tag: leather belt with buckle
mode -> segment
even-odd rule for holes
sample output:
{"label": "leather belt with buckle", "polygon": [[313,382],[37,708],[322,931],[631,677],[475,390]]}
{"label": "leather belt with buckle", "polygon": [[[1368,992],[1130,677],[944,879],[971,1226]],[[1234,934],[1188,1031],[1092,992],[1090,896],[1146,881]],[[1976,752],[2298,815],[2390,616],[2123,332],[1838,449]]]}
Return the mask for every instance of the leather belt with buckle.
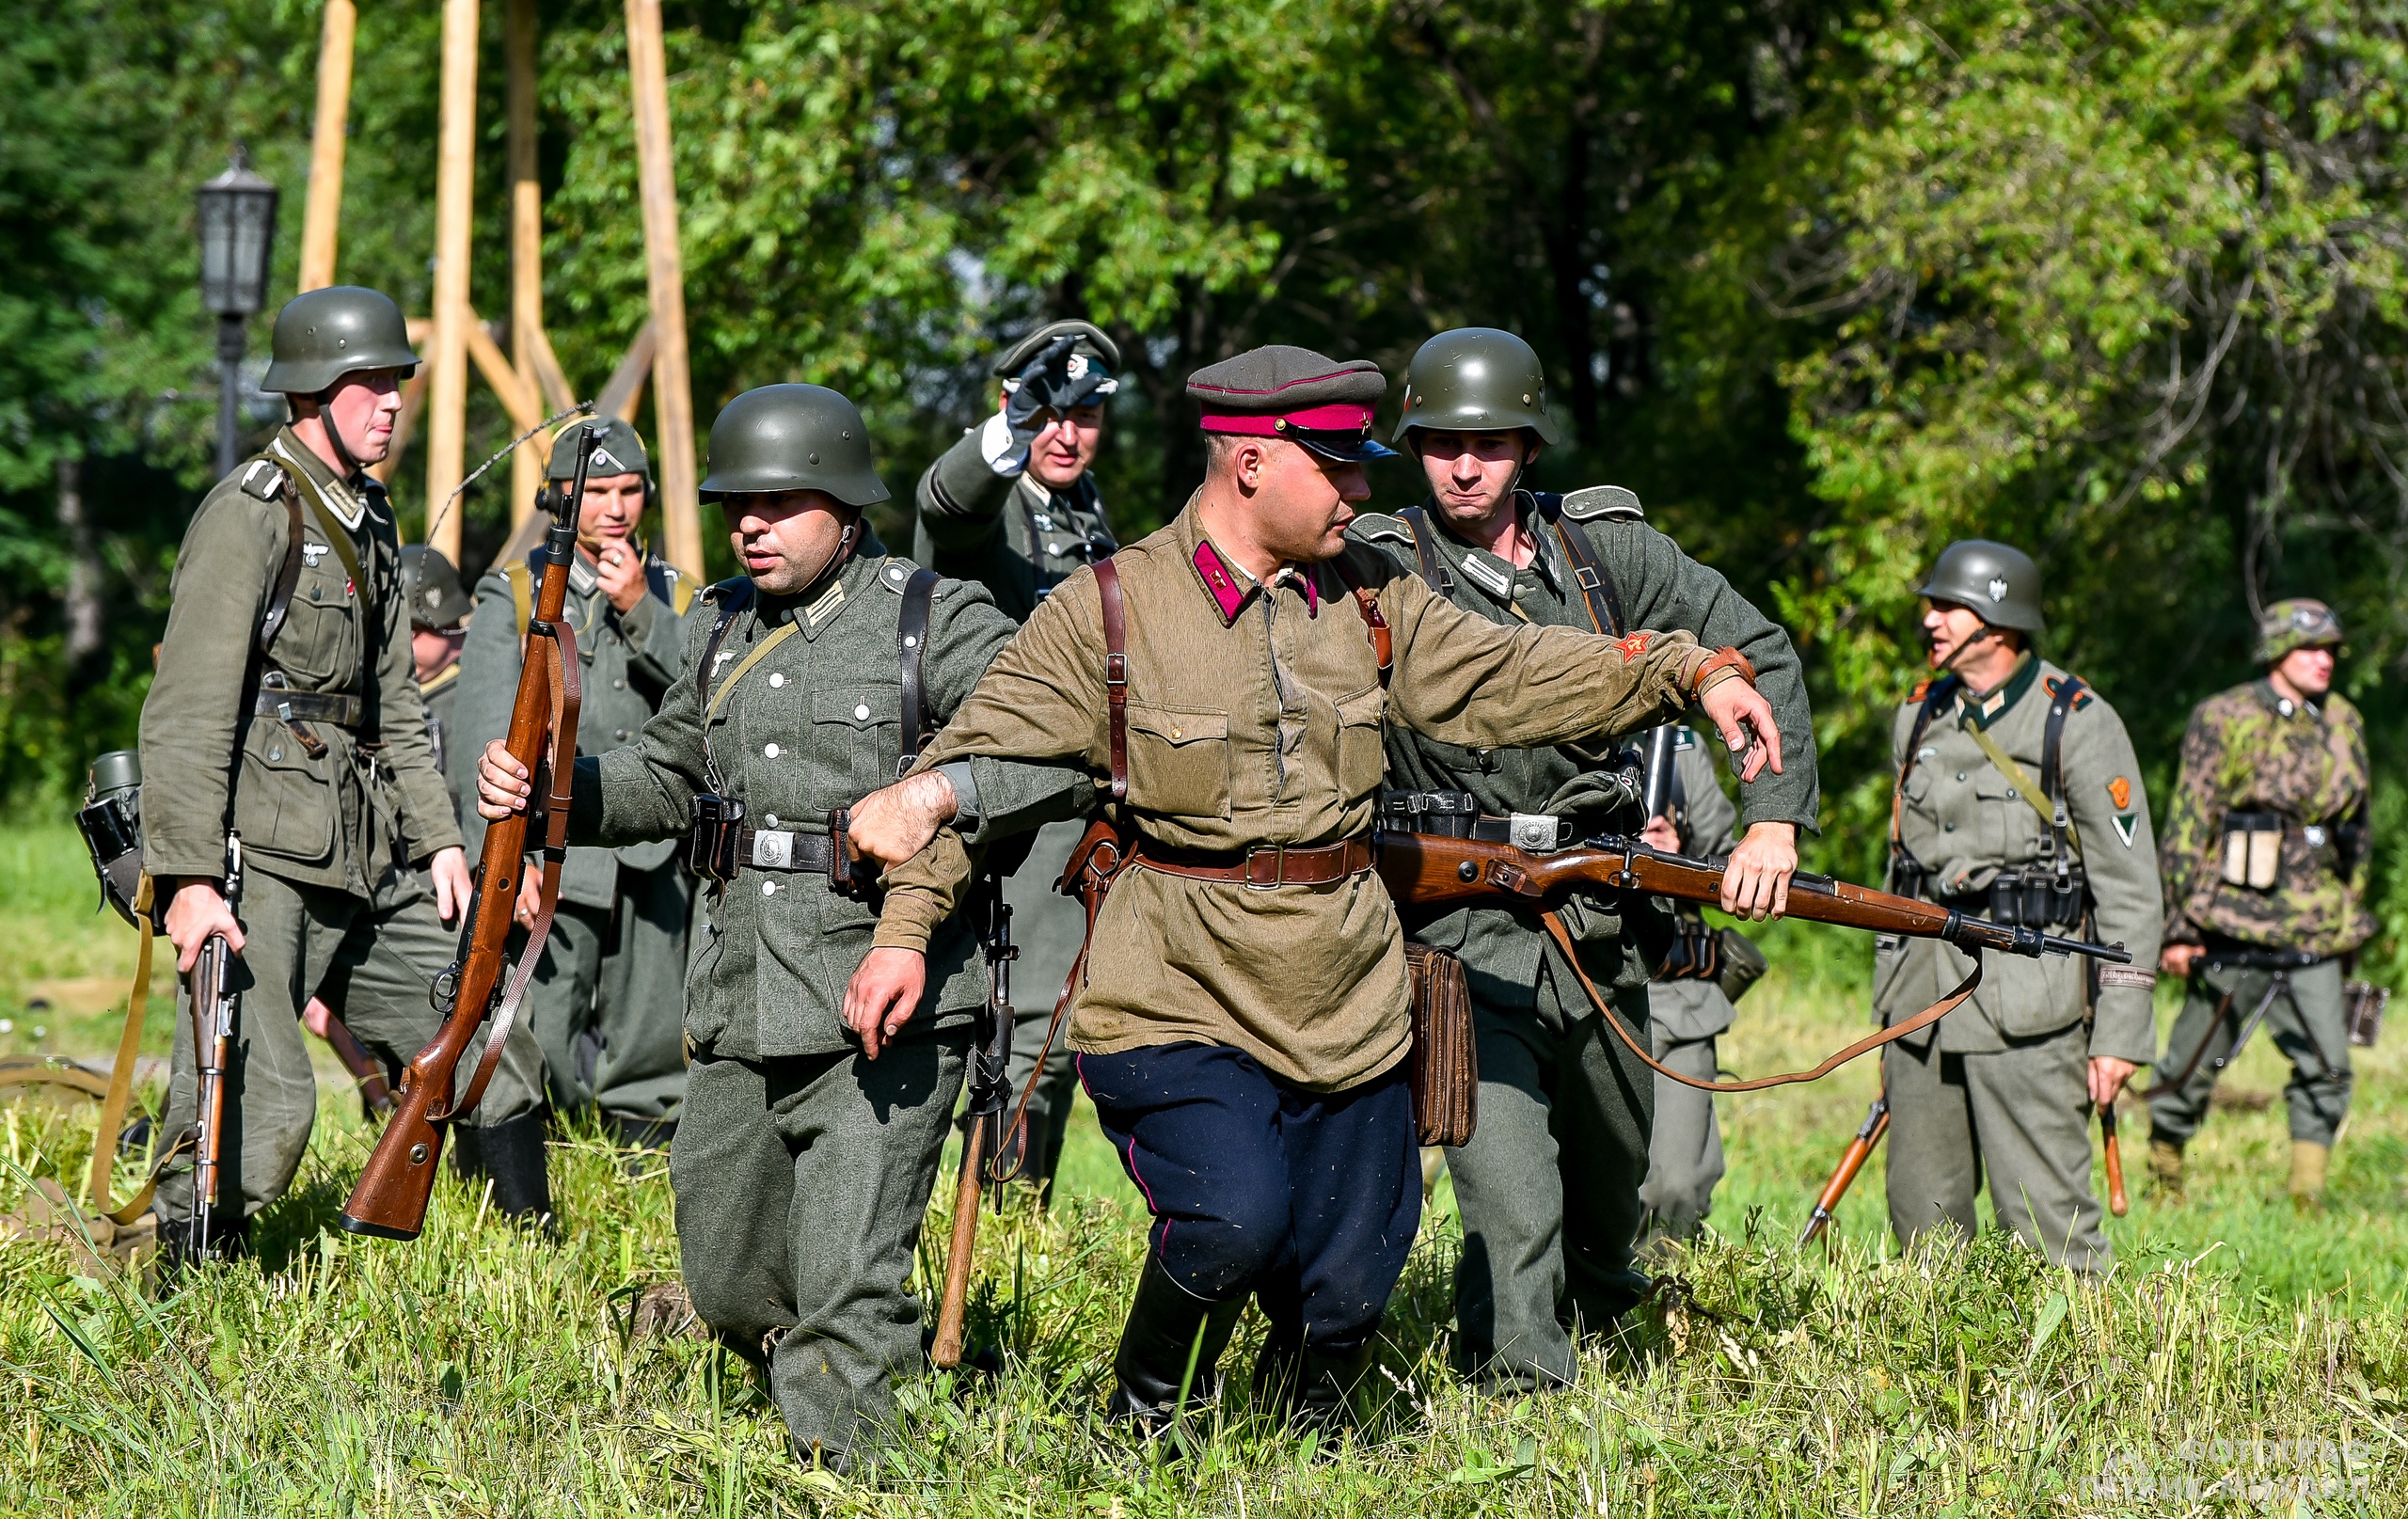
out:
{"label": "leather belt with buckle", "polygon": [[324,722],[345,728],[357,728],[362,715],[363,701],[356,695],[295,691],[276,688],[262,688],[257,691],[253,711],[256,716],[273,717],[289,724],[298,721]]}
{"label": "leather belt with buckle", "polygon": [[1188,878],[1239,884],[1255,889],[1331,884],[1371,870],[1375,862],[1371,843],[1368,835],[1323,847],[1259,846],[1245,851],[1211,852],[1177,850],[1141,839],[1133,862],[1153,870]]}

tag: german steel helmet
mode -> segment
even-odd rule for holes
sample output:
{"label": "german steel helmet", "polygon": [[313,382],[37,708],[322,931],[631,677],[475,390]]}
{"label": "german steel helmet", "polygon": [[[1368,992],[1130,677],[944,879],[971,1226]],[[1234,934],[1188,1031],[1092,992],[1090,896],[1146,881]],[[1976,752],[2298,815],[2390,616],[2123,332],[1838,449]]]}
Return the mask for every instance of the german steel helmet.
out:
{"label": "german steel helmet", "polygon": [[791,382],[763,387],[740,394],[724,407],[714,423],[709,439],[709,473],[699,488],[709,495],[819,490],[852,507],[863,508],[887,500],[890,495],[877,475],[866,425],[853,403],[832,388]]}
{"label": "german steel helmet", "polygon": [[2266,606],[2259,621],[2256,657],[2260,663],[2273,664],[2302,648],[2337,647],[2343,641],[2343,632],[2337,614],[2325,603],[2308,598],[2286,598]]}
{"label": "german steel helmet", "polygon": [[411,349],[400,307],[381,292],[360,287],[334,286],[305,293],[289,301],[278,313],[273,329],[272,360],[260,388],[264,392],[307,395],[324,394],[350,372],[397,369],[406,376],[421,361]]}
{"label": "german steel helmet", "polygon": [[1958,604],[1972,609],[1988,625],[2020,630],[2035,636],[2044,633],[2039,570],[2032,558],[2016,548],[1988,540],[1960,540],[1944,548],[1917,593],[1929,599]]}
{"label": "german steel helmet", "polygon": [[[650,477],[648,454],[636,430],[625,420],[614,417],[603,419],[605,429],[589,463],[589,477],[596,480],[632,473]],[[577,430],[592,424],[581,420],[570,424],[555,437],[547,476],[553,482],[573,482],[577,464]]]}
{"label": "german steel helmet", "polygon": [[1450,432],[1502,432],[1529,429],[1545,445],[1558,442],[1558,432],[1546,410],[1544,369],[1534,350],[1521,338],[1499,329],[1468,326],[1433,336],[1418,350],[1406,372],[1404,405],[1391,441],[1402,440],[1410,428]]}
{"label": "german steel helmet", "polygon": [[456,568],[443,553],[424,545],[413,544],[401,548],[401,570],[404,599],[413,626],[443,631],[456,628],[467,619],[474,607],[461,583]]}

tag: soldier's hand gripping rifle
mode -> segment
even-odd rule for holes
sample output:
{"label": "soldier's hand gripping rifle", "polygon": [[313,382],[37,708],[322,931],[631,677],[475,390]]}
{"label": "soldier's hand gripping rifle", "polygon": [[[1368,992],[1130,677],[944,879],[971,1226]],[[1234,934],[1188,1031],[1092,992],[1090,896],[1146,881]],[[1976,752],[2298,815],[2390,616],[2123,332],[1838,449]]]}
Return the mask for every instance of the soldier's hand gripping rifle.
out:
{"label": "soldier's hand gripping rifle", "polygon": [[1729,1083],[1698,1080],[1664,1067],[1611,1013],[1605,996],[1588,976],[1557,908],[1569,893],[1628,894],[1718,904],[1725,862],[1657,850],[1628,837],[1604,836],[1549,853],[1443,835],[1383,831],[1378,840],[1379,870],[1393,898],[1408,910],[1444,910],[1475,903],[1511,903],[1537,912],[1606,1023],[1650,1069],[1684,1084],[1710,1091],[1742,1092],[1817,1079],[1851,1059],[1928,1027],[1969,998],[1981,982],[1983,950],[2024,955],[2078,954],[2125,964],[2132,957],[2120,944],[2105,945],[1972,917],[1930,903],[1875,891],[1822,876],[1798,873],[1790,881],[1787,916],[1883,933],[1945,940],[1973,957],[1972,971],[1956,989],[1924,1011],[1840,1050],[1813,1069]]}
{"label": "soldier's hand gripping rifle", "polygon": [[[191,1009],[194,1025],[197,1081],[195,1119],[192,1131],[194,1206],[189,1221],[188,1250],[198,1259],[210,1251],[212,1213],[222,1180],[226,1079],[237,1009],[237,994],[230,985],[232,952],[223,934],[213,934],[202,945],[191,973]],[[241,847],[238,835],[229,832],[222,894],[230,912],[238,909],[241,886]],[[113,1138],[105,1133],[97,1142],[107,1146]]]}
{"label": "soldier's hand gripping rifle", "polygon": [[1010,1004],[1009,965],[1019,953],[1011,939],[1012,908],[1005,899],[1001,876],[990,872],[981,876],[972,909],[977,914],[982,949],[990,970],[990,996],[979,1024],[979,1038],[971,1052],[965,1129],[945,1278],[930,1360],[940,1369],[953,1369],[961,1360],[968,1284],[975,1244],[978,1205],[991,1162],[1004,1154],[1014,1019]]}
{"label": "soldier's hand gripping rifle", "polygon": [[1870,1106],[1864,1120],[1819,1195],[1798,1242],[1800,1248],[1810,1243],[1827,1228],[1833,1212],[1889,1128],[1890,1115],[1885,1090]]}
{"label": "soldier's hand gripping rifle", "polygon": [[[476,1106],[491,1078],[548,934],[557,900],[565,843],[580,693],[580,662],[573,629],[562,617],[578,508],[602,425],[588,422],[575,429],[576,464],[571,490],[550,496],[552,519],[541,556],[541,578],[525,634],[525,659],[504,745],[534,780],[531,809],[488,824],[457,961],[437,977],[430,997],[443,1020],[436,1037],[407,1064],[390,1118],[339,1221],[346,1231],[399,1240],[413,1239],[421,1231],[447,1126]],[[502,973],[530,831],[541,829],[541,905],[505,989]],[[492,1025],[472,1077],[455,1098],[455,1073],[490,1013]]]}

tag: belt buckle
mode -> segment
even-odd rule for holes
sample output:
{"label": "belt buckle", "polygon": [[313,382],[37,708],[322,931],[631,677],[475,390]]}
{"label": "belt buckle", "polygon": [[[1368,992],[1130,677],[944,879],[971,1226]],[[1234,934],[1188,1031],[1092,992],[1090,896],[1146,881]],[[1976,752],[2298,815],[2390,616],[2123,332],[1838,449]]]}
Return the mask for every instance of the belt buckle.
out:
{"label": "belt buckle", "polygon": [[1550,852],[1557,847],[1560,831],[1559,819],[1549,815],[1532,815],[1514,813],[1509,816],[1509,839],[1513,847],[1530,852]]}
{"label": "belt buckle", "polygon": [[788,869],[792,864],[795,835],[790,830],[761,830],[754,832],[751,862],[757,868]]}
{"label": "belt buckle", "polygon": [[[1244,876],[1242,883],[1247,890],[1273,890],[1284,885],[1285,844],[1267,846],[1260,846],[1249,850],[1245,858]],[[1256,862],[1268,855],[1275,862],[1272,878],[1266,880],[1257,878]]]}

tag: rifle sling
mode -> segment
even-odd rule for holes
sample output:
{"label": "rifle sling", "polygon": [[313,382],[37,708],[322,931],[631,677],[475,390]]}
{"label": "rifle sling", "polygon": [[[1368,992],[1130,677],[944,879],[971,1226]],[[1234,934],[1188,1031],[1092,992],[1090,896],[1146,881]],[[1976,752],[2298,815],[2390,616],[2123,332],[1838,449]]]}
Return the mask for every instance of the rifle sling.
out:
{"label": "rifle sling", "polygon": [[1616,1016],[1581,964],[1574,941],[1555,909],[1541,909],[1539,915],[1601,1018],[1640,1060],[1657,1074],[1694,1088],[1713,1092],[1738,1093],[1817,1080],[1846,1062],[1928,1027],[1967,1001],[1983,980],[1984,960],[1974,953],[1972,970],[1953,991],[1911,1018],[1848,1045],[1811,1069],[1730,1083],[1697,1080],[1661,1065]]}

